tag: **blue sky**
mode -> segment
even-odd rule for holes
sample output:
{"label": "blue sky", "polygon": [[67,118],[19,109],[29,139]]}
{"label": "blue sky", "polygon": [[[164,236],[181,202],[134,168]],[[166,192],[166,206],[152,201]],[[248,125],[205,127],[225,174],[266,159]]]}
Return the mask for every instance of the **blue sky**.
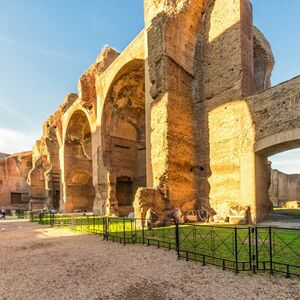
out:
{"label": "blue sky", "polygon": [[[10,153],[26,149],[30,149],[41,134],[41,126],[44,121],[56,108],[67,93],[77,92],[77,83],[80,76],[94,61],[103,46],[107,44],[122,51],[143,28],[143,0],[137,0],[8,0],[0,0],[0,152],[6,152]],[[273,85],[300,74],[300,41],[299,36],[300,20],[299,16],[300,8],[300,0],[253,0],[254,12],[254,22],[265,34],[272,46],[276,61],[276,65],[273,74]],[[300,149],[271,158],[274,166],[290,173],[300,172]]]}

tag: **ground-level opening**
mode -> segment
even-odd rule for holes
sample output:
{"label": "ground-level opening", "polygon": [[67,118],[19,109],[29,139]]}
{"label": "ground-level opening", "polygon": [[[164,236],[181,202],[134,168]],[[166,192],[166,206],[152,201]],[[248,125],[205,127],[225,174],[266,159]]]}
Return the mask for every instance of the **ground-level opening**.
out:
{"label": "ground-level opening", "polygon": [[271,170],[269,194],[269,197],[273,205],[273,211],[271,217],[274,220],[295,222],[300,222],[300,147],[289,151],[285,151],[273,156],[268,157],[270,164]]}
{"label": "ground-level opening", "polygon": [[29,193],[13,192],[11,192],[10,195],[10,203],[11,203],[10,207],[13,209],[27,209],[29,201]]}
{"label": "ground-level opening", "polygon": [[257,142],[256,149],[256,201],[258,220],[269,219],[269,213],[275,212],[278,207],[283,208],[290,205],[297,206],[300,200],[300,172],[300,138],[298,130],[292,130],[289,135],[287,132],[283,133],[279,133],[261,140]]}
{"label": "ground-level opening", "polygon": [[53,207],[55,210],[59,210],[60,200],[60,191],[58,190],[56,190],[53,196]]}
{"label": "ground-level opening", "polygon": [[126,176],[122,176],[117,178],[116,189],[116,197],[118,201],[119,214],[121,215],[125,214],[125,216],[128,211],[132,211],[131,210],[133,199],[133,182],[131,178]]}
{"label": "ground-level opening", "polygon": [[22,194],[20,193],[13,193],[12,191],[11,196],[11,202],[13,205],[16,204],[21,204],[22,202]]}

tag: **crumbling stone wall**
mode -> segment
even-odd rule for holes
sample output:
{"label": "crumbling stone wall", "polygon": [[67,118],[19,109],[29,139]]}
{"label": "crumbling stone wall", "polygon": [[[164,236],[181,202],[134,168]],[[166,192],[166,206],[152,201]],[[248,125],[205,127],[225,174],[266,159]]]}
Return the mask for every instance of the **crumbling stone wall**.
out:
{"label": "crumbling stone wall", "polygon": [[[150,94],[152,99],[151,108],[151,161],[153,173],[153,183],[154,189],[159,189],[161,196],[164,201],[164,210],[181,207],[187,202],[194,202],[196,190],[193,169],[195,162],[193,117],[192,116],[192,88],[194,72],[194,60],[197,35],[202,17],[205,1],[145,1],[145,19],[147,34],[147,45],[150,87]],[[143,203],[144,201],[136,199],[137,203]],[[147,194],[141,197],[147,198]]]}
{"label": "crumbling stone wall", "polygon": [[96,77],[104,72],[118,56],[120,54],[115,50],[109,47],[105,47],[98,56],[95,63],[82,75],[79,81],[78,88],[78,96],[83,107],[91,111],[94,107],[94,114],[96,111],[96,105],[97,101],[96,97]]}
{"label": "crumbling stone wall", "polygon": [[[270,76],[274,61],[270,47],[261,33],[252,26],[252,8],[249,1],[217,0],[154,1],[145,1],[145,83],[147,90],[145,106],[151,108],[145,114],[150,120],[150,129],[146,129],[151,147],[145,150],[151,154],[150,165],[152,172],[146,172],[152,175],[152,187],[145,188],[141,186],[137,191],[134,203],[136,213],[141,214],[149,204],[151,194],[158,201],[157,210],[167,210],[177,207],[185,211],[202,206],[214,208],[220,214],[224,203],[228,207],[238,204],[245,207],[250,207],[255,221],[258,209],[267,212],[258,217],[264,218],[270,207],[268,200],[263,200],[258,206],[255,176],[247,176],[258,172],[266,183],[263,191],[268,185],[268,174],[263,163],[255,154],[257,131],[256,125],[253,121],[253,107],[244,98],[249,95],[268,88],[270,84]],[[141,43],[141,34],[102,74],[97,75],[96,85],[97,111],[95,132],[99,133],[95,139],[98,161],[97,197],[110,213],[119,214],[116,197],[118,177],[132,178],[135,152],[130,150],[126,159],[122,152],[134,148],[134,131],[128,121],[131,111],[117,112],[120,104],[106,106],[106,99],[114,100],[109,96],[114,86],[125,92],[120,98],[122,103],[128,103],[128,91],[125,81],[116,82],[135,68],[129,64],[118,72],[117,65],[123,66],[128,57],[134,62],[133,48]],[[83,87],[94,90],[93,83],[86,81],[81,81]],[[128,137],[126,143],[116,151],[110,146],[124,143],[124,134]],[[121,176],[122,170],[126,169],[129,174]],[[136,55],[140,55],[139,49]]]}
{"label": "crumbling stone wall", "polygon": [[32,168],[29,172],[27,181],[30,186],[30,209],[59,209],[60,206],[61,190],[59,153],[59,148],[61,144],[62,127],[61,118],[62,114],[73,104],[77,97],[75,94],[69,94],[64,100],[56,112],[47,119],[43,126],[43,135],[36,143],[32,151]]}
{"label": "crumbling stone wall", "polygon": [[69,122],[66,133],[64,144],[64,163],[66,198],[64,210],[67,211],[89,211],[93,209],[94,195],[95,197],[92,176],[92,149],[91,128],[87,117],[84,112],[79,110],[74,112]]}
{"label": "crumbling stone wall", "polygon": [[97,100],[96,81],[97,77],[102,75],[119,55],[113,48],[105,47],[98,56],[95,62],[81,77],[78,84],[78,95],[72,104],[62,112],[61,120],[62,124],[62,143],[60,147],[60,161],[62,198],[60,204],[61,209],[67,211],[98,210],[97,200],[95,198],[95,187],[98,188],[98,178],[97,174],[98,166],[97,153],[98,143],[101,137],[96,133],[97,117]]}
{"label": "crumbling stone wall", "polygon": [[8,154],[6,153],[0,153],[0,159],[1,161],[5,158],[11,155]]}
{"label": "crumbling stone wall", "polygon": [[112,88],[117,80],[124,75],[137,70],[144,66],[145,53],[144,36],[144,31],[142,31],[133,41],[114,61],[105,72],[96,76],[97,108],[97,118],[93,135],[94,139],[94,154],[97,158],[94,170],[94,181],[96,193],[96,198],[94,204],[94,210],[98,213],[113,213],[114,209],[110,207],[110,203],[116,203],[115,198],[116,191],[115,186],[116,180],[115,175],[111,172],[109,164],[105,162],[106,156],[104,153],[108,149],[103,138],[103,134],[105,135],[106,126],[104,125],[105,109],[108,99],[110,99]]}
{"label": "crumbling stone wall", "polygon": [[251,97],[247,98],[247,100],[255,128],[255,143],[256,179],[255,189],[257,210],[259,219],[266,219],[271,208],[271,203],[266,201],[268,198],[268,192],[270,180],[264,180],[268,173],[268,156],[287,150],[300,147],[300,76],[290,80]]}
{"label": "crumbling stone wall", "polygon": [[7,156],[3,157],[0,161],[0,208],[13,209],[28,209],[29,203],[29,187],[26,181],[28,173],[32,166],[32,156],[31,152],[22,152]]}
{"label": "crumbling stone wall", "polygon": [[232,101],[221,105],[209,111],[208,116],[210,168],[212,173],[208,180],[210,189],[210,205],[220,214],[228,214],[229,207],[235,205],[249,206],[251,210],[251,218],[253,222],[267,219],[272,207],[268,193],[270,182],[270,168],[268,162],[268,156],[300,146],[299,122],[300,116],[299,101],[299,77],[242,100]]}
{"label": "crumbling stone wall", "polygon": [[282,172],[272,168],[271,175],[271,184],[269,190],[269,195],[270,199],[275,206],[283,207],[287,202],[292,201],[300,201],[300,174],[286,174]]}
{"label": "crumbling stone wall", "polygon": [[[233,204],[241,202],[239,164],[239,154],[235,153],[243,144],[239,129],[249,126],[249,115],[245,106],[239,104],[236,100],[253,93],[253,50],[252,11],[249,1],[225,1],[208,1],[200,30],[198,35],[195,65],[196,73],[193,88],[193,110],[195,131],[197,162],[194,169],[198,186],[197,197],[200,206],[212,206],[217,214],[223,216]],[[241,109],[240,119],[233,116]],[[241,206],[252,201],[244,198]],[[223,105],[233,100],[233,104]],[[243,147],[244,157],[247,151]],[[228,143],[232,139],[232,144]]]}
{"label": "crumbling stone wall", "polygon": [[275,62],[274,57],[272,53],[271,47],[269,43],[264,36],[257,27],[253,27],[253,44],[254,50],[253,48],[254,58],[254,92],[261,92],[266,89],[271,87],[271,76],[272,72]]}
{"label": "crumbling stone wall", "polygon": [[30,174],[32,195],[52,200],[51,191],[59,189],[49,181],[49,174],[60,174],[59,182],[61,194],[60,209],[65,211],[92,210],[98,213],[125,215],[134,209],[136,216],[145,216],[147,209],[152,208],[161,214],[179,207],[183,212],[204,207],[222,219],[231,214],[248,211],[249,221],[256,222],[267,218],[272,205],[268,197],[270,174],[267,156],[297,146],[300,140],[299,117],[299,77],[270,89],[270,78],[274,62],[270,45],[259,30],[253,27],[251,2],[247,0],[146,0],[145,4],[145,28],[121,54],[110,48],[103,49],[96,61],[81,77],[78,84],[78,94],[69,94],[45,128],[44,135],[33,150],[33,167]]}
{"label": "crumbling stone wall", "polygon": [[145,133],[145,79],[143,62],[141,61],[142,66],[123,75],[118,78],[113,85],[106,101],[103,112],[102,139],[103,162],[110,175],[108,184],[110,188],[110,192],[108,202],[110,212],[114,214],[126,215],[133,210],[133,200],[138,187],[144,187],[146,184],[146,156]]}

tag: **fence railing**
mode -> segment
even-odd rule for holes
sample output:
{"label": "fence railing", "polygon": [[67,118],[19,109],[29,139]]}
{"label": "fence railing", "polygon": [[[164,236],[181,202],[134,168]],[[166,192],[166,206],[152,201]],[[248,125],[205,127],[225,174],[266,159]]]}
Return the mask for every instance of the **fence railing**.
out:
{"label": "fence railing", "polygon": [[219,266],[224,270],[232,270],[238,273],[242,271],[258,272],[267,271],[271,273],[284,273],[287,278],[292,275],[300,276],[300,229],[246,226],[242,227],[222,226],[195,224],[176,224],[169,226],[152,227],[150,221],[143,219],[135,219],[90,215],[42,214],[30,212],[30,221],[62,228],[66,228],[83,233],[96,234],[102,236],[104,240],[128,244],[138,243],[176,250],[178,258],[200,261],[204,265],[208,264]]}

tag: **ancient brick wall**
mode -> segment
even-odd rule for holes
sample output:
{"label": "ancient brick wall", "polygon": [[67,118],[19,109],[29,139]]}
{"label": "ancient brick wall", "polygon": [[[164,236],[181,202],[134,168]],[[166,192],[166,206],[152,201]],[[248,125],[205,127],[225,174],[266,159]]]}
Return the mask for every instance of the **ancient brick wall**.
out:
{"label": "ancient brick wall", "polygon": [[[268,156],[287,150],[289,150],[300,146],[300,76],[271,88],[263,92],[248,98],[247,99],[255,127],[256,135],[255,142],[256,178],[256,204],[258,208],[258,212],[263,214],[266,209],[266,200],[268,197],[268,191],[270,180],[263,180],[268,172]],[[261,218],[267,218],[267,215],[262,215]]]}
{"label": "ancient brick wall", "polygon": [[[240,130],[252,124],[246,105],[235,101],[253,92],[253,46],[252,23],[252,9],[249,1],[225,1],[208,1],[200,30],[198,35],[195,65],[195,77],[193,87],[193,116],[194,116],[197,163],[193,169],[196,176],[198,206],[212,206],[221,216],[230,205],[252,203],[253,199],[241,197],[240,149],[243,144],[243,139]],[[247,150],[243,147],[243,159],[246,160]]]}
{"label": "ancient brick wall", "polygon": [[145,74],[143,60],[136,64],[132,64],[133,69],[124,70],[124,74],[117,76],[113,82],[106,99],[102,114],[102,144],[103,162],[106,169],[109,170],[109,181],[105,183],[105,189],[109,186],[110,192],[107,200],[110,213],[122,215],[128,215],[128,213],[133,211],[132,203],[138,187],[144,187],[146,184],[146,156],[145,133]]}
{"label": "ancient brick wall", "polygon": [[27,182],[30,186],[30,209],[37,209],[52,208],[59,209],[60,189],[61,191],[60,182],[59,148],[61,144],[61,136],[62,132],[61,115],[63,110],[67,109],[67,106],[72,104],[74,99],[74,94],[70,94],[68,101],[66,98],[57,111],[47,119],[43,126],[43,135],[35,144],[32,150],[32,168],[29,172]]}
{"label": "ancient brick wall", "polygon": [[300,201],[300,174],[286,174],[275,169],[272,169],[271,174],[271,182],[269,190],[269,196],[274,206],[283,207],[287,201]]}
{"label": "ancient brick wall", "polygon": [[269,43],[264,36],[257,27],[253,27],[253,38],[254,72],[254,89],[255,93],[264,91],[266,89],[271,87],[271,76],[275,61],[274,58],[271,47]]}
{"label": "ancient brick wall", "polygon": [[32,198],[46,198],[49,203],[59,189],[61,194],[60,209],[68,211],[89,209],[101,213],[120,214],[125,215],[134,208],[137,217],[143,215],[150,206],[161,213],[177,207],[185,211],[201,207],[215,210],[219,216],[227,216],[229,209],[238,205],[244,208],[249,208],[252,221],[266,219],[271,208],[268,193],[270,181],[267,156],[297,146],[300,140],[299,95],[300,78],[296,78],[270,89],[270,78],[274,60],[270,46],[262,34],[253,26],[250,0],[146,0],[145,4],[145,28],[121,54],[109,47],[102,50],[96,61],[81,77],[78,84],[78,94],[69,94],[52,117],[45,123],[43,136],[35,146],[30,180]]}
{"label": "ancient brick wall", "polygon": [[27,179],[28,173],[32,166],[32,159],[31,152],[22,152],[7,157],[0,160],[0,207],[3,208],[18,209],[16,208],[28,209],[29,203],[29,194],[30,190],[27,184]]}
{"label": "ancient brick wall", "polygon": [[193,168],[195,164],[194,137],[194,129],[192,111],[192,91],[194,72],[194,62],[197,34],[202,17],[205,1],[145,1],[145,16],[147,35],[147,45],[150,87],[150,93],[152,98],[151,111],[151,160],[153,172],[153,187],[162,189],[162,196],[165,200],[165,209],[171,209],[175,207],[181,207],[188,202],[194,202],[196,189]]}
{"label": "ancient brick wall", "polygon": [[300,143],[299,126],[300,113],[299,104],[299,77],[242,100],[233,101],[220,105],[208,112],[208,123],[209,161],[211,174],[208,180],[210,191],[210,204],[218,211],[228,210],[228,205],[240,204],[251,208],[253,221],[266,219],[271,208],[268,192],[270,184],[270,171],[268,161],[268,156],[279,152],[297,147]]}

